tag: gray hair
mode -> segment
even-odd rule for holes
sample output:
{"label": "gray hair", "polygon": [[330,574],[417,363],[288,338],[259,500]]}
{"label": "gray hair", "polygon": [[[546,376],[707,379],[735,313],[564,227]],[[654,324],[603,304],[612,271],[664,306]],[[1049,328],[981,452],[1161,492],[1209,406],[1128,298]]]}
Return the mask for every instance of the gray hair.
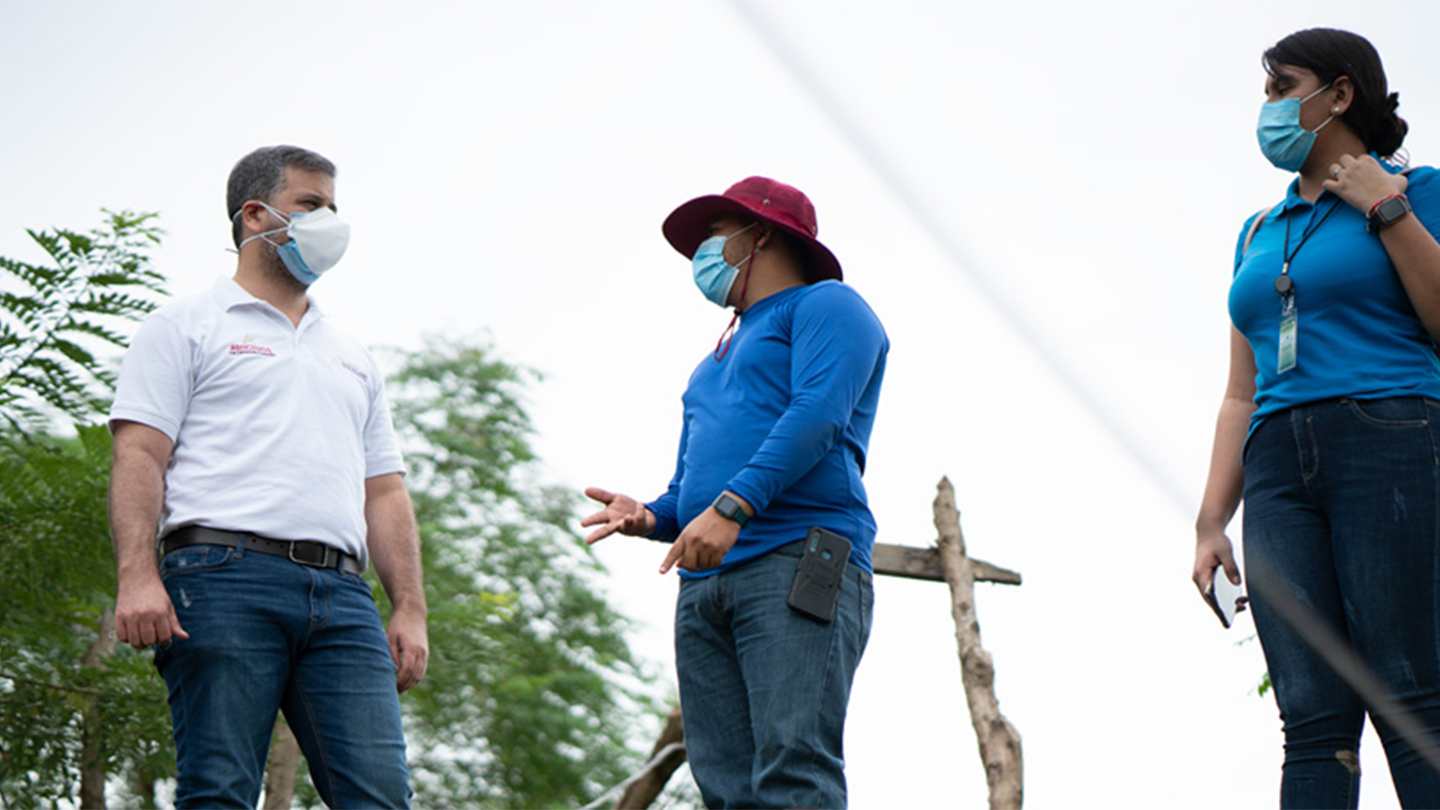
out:
{"label": "gray hair", "polygon": [[335,176],[336,168],[331,161],[317,153],[295,146],[279,145],[256,149],[238,161],[230,172],[227,188],[227,210],[232,223],[232,238],[238,249],[243,235],[241,223],[237,216],[245,202],[253,200],[271,203],[285,187],[285,169],[289,167]]}

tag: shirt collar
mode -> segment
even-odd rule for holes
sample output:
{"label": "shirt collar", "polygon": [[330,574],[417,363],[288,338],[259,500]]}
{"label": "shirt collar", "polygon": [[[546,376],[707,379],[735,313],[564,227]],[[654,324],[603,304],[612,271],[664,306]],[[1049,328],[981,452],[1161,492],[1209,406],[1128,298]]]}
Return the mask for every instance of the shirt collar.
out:
{"label": "shirt collar", "polygon": [[801,284],[792,287],[786,288],[771,294],[756,302],[740,313],[742,321],[745,317],[765,310],[796,294],[812,284]]}
{"label": "shirt collar", "polygon": [[[1322,192],[1313,204],[1303,199],[1299,193],[1299,181],[1298,174],[1288,187],[1285,199],[1277,208],[1277,214],[1289,212],[1302,206],[1307,207],[1318,206],[1327,195],[1334,197],[1333,193],[1327,190]],[[1369,152],[1370,156],[1375,159],[1388,173],[1395,174],[1401,172],[1404,167],[1382,159],[1374,152]]]}
{"label": "shirt collar", "polygon": [[[253,296],[231,277],[221,277],[212,288],[212,296],[222,309],[228,311],[240,306],[253,306],[279,313],[273,306]],[[324,317],[324,312],[313,297],[307,294],[307,310],[301,321],[302,326],[308,322]]]}

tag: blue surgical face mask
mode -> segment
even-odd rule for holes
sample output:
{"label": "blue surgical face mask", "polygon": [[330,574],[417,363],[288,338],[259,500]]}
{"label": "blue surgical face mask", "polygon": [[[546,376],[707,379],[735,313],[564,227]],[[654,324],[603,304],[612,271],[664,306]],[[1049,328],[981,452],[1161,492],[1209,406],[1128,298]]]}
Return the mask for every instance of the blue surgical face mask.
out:
{"label": "blue surgical face mask", "polygon": [[[340,220],[330,208],[323,207],[310,211],[295,212],[288,216],[261,202],[267,210],[286,223],[286,227],[266,231],[250,237],[241,243],[241,247],[250,241],[259,238],[275,246],[282,262],[294,277],[306,286],[313,284],[320,276],[337,264],[347,248],[350,230],[349,225]],[[278,244],[271,241],[268,236],[286,232],[291,239],[287,242]]]}
{"label": "blue surgical face mask", "polygon": [[1329,83],[1302,99],[1290,98],[1265,103],[1262,108],[1257,126],[1257,134],[1262,152],[1273,165],[1283,170],[1292,172],[1297,171],[1302,167],[1316,140],[1316,134],[1333,119],[1333,115],[1313,131],[1307,131],[1300,124],[1301,105],[1330,87]]}
{"label": "blue surgical face mask", "polygon": [[[739,267],[728,263],[724,256],[724,247],[728,239],[732,238],[754,227],[757,223],[753,223],[728,236],[718,235],[704,240],[697,248],[692,259],[692,269],[696,285],[704,296],[713,303],[723,308],[727,305],[729,293],[739,273]],[[744,265],[749,257],[738,263]]]}

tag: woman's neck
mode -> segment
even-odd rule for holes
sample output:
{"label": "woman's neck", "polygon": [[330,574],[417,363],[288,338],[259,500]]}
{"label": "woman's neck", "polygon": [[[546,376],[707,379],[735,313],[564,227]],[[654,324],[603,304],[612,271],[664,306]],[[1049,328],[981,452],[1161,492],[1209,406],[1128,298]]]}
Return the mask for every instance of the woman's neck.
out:
{"label": "woman's neck", "polygon": [[1341,158],[1346,155],[1357,158],[1368,153],[1362,140],[1347,128],[1343,127],[1331,139],[1322,138],[1317,141],[1311,153],[1299,172],[1299,193],[1302,198],[1313,203],[1325,189],[1323,185],[1325,181],[1331,179],[1331,167],[1339,162]]}

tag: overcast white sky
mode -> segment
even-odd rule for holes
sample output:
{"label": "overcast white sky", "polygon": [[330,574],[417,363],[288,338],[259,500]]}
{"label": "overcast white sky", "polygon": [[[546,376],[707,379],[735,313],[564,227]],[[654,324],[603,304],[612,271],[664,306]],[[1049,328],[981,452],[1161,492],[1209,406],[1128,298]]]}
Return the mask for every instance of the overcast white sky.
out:
{"label": "overcast white sky", "polygon": [[[994,657],[1001,708],[1023,735],[1028,806],[1262,807],[1276,802],[1282,739],[1273,702],[1253,695],[1264,666],[1247,618],[1226,634],[1189,585],[1193,524],[1226,367],[1225,292],[1242,219],[1281,196],[1288,179],[1261,158],[1253,135],[1264,83],[1259,53],[1292,30],[1320,25],[1355,29],[1377,44],[1413,133],[1407,144],[1416,164],[1440,162],[1440,87],[1433,43],[1440,7],[1431,2],[953,3],[939,0],[730,2],[51,2],[0,0],[0,255],[39,259],[23,228],[94,226],[101,206],[160,212],[168,235],[156,261],[177,294],[201,290],[232,270],[223,188],[230,165],[252,147],[288,141],[321,151],[339,164],[338,202],[354,233],[346,260],[314,290],[331,315],[371,346],[417,347],[425,333],[489,333],[504,357],[547,374],[532,393],[541,451],[553,481],[655,495],[671,475],[683,383],[729,319],[695,292],[687,265],[660,237],[659,223],[676,204],[758,173],[802,188],[817,206],[821,236],[888,327],[893,349],[866,478],[884,542],[929,545],[934,484],[944,474],[955,483],[971,554],[1024,574],[1023,587],[979,586],[983,640]],[[982,805],[987,792],[963,698],[947,594],[943,585],[880,579],[873,636],[853,694],[847,752],[853,806]],[[596,549],[613,574],[608,589],[642,627],[636,644],[667,672],[674,580],[654,573],[664,547],[616,537]],[[1364,809],[1397,806],[1374,736],[1362,747]]]}

